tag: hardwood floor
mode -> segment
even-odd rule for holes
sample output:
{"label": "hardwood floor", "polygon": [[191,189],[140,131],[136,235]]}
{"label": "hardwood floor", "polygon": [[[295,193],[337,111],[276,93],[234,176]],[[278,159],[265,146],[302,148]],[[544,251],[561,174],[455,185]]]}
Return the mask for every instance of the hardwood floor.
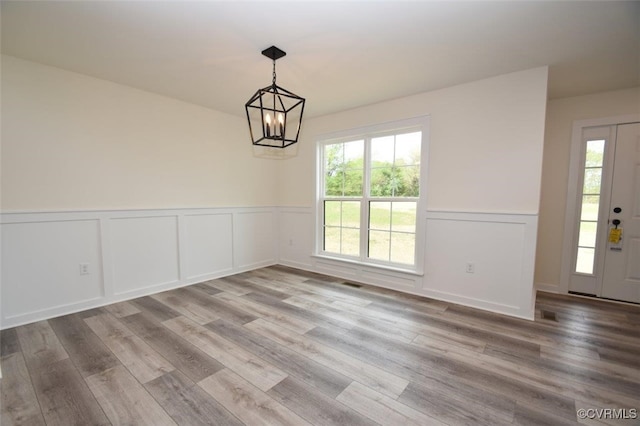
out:
{"label": "hardwood floor", "polygon": [[640,306],[609,303],[590,299],[539,293],[533,322],[364,285],[279,266],[274,266],[0,332],[2,367],[1,425],[200,425],[563,425],[640,424]]}

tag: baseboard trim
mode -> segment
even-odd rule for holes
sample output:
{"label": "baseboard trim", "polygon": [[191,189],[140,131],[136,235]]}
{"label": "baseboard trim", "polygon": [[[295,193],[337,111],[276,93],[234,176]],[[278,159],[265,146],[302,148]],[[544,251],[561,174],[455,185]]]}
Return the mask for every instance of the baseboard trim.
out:
{"label": "baseboard trim", "polygon": [[536,290],[537,291],[541,291],[549,293],[559,294],[561,293],[559,285],[544,283],[537,282],[534,286]]}

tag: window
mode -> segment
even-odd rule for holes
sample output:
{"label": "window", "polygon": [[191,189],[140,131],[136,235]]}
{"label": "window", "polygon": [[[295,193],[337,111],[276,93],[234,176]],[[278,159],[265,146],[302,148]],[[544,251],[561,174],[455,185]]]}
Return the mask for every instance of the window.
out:
{"label": "window", "polygon": [[595,257],[597,229],[601,194],[601,187],[605,144],[605,140],[587,140],[586,147],[585,157],[583,165],[583,180],[580,212],[578,246],[577,250],[575,272],[587,274],[593,274]]}
{"label": "window", "polygon": [[421,190],[421,160],[423,152],[423,125],[417,125],[414,120],[414,125],[394,130],[380,128],[356,133],[351,137],[332,138],[320,142],[319,201],[319,252],[324,255],[367,263],[413,270],[417,269],[417,230]]}

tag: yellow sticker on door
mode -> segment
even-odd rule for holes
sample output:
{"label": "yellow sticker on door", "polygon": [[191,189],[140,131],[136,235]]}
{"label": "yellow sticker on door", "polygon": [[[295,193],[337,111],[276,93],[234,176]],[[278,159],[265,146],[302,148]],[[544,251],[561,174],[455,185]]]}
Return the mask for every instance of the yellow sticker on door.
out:
{"label": "yellow sticker on door", "polygon": [[611,228],[610,231],[609,238],[609,242],[613,244],[618,244],[620,241],[622,237],[622,228]]}

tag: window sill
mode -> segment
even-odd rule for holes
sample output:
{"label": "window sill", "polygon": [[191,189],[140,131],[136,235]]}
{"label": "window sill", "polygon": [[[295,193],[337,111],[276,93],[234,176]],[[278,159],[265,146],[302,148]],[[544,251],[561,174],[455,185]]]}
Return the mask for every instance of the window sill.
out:
{"label": "window sill", "polygon": [[321,254],[313,254],[312,257],[314,258],[338,262],[339,263],[344,263],[352,265],[356,265],[360,267],[376,269],[391,272],[408,275],[423,277],[425,272],[417,270],[378,264],[358,261],[359,260],[348,259]]}

